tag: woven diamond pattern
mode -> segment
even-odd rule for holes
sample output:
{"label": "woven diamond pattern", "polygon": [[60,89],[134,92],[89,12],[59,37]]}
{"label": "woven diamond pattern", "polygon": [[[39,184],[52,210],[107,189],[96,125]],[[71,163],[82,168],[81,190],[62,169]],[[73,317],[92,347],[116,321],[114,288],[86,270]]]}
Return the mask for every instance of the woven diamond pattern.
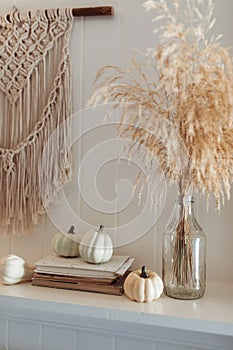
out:
{"label": "woven diamond pattern", "polygon": [[[33,21],[31,23],[21,20],[10,22],[5,21],[4,25],[0,27],[0,88],[7,96],[10,102],[14,103],[23,89],[35,66],[42,60],[49,50],[53,48],[55,42],[65,31],[67,27],[67,20],[53,21],[50,19],[49,21],[44,19]],[[15,13],[14,14],[14,18],[16,18]]]}

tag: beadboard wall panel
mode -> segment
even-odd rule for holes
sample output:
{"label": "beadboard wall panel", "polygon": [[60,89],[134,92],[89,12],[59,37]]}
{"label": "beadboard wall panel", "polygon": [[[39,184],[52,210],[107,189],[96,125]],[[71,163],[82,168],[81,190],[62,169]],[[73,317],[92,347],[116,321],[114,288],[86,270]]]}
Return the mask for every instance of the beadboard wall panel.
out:
{"label": "beadboard wall panel", "polygon": [[90,330],[79,330],[77,334],[77,348],[80,349],[84,350],[88,350],[94,347],[94,348],[99,349],[113,349],[113,337],[110,333],[104,332],[98,332],[98,333],[94,331],[89,329]]}
{"label": "beadboard wall panel", "polygon": [[18,320],[9,320],[7,339],[8,339],[8,343],[7,345],[9,349],[16,349],[29,350],[33,349],[37,350],[38,348],[38,341],[40,338],[40,328],[37,322],[29,321],[25,321],[20,319]]}
{"label": "beadboard wall panel", "polygon": [[133,338],[129,336],[128,337],[120,335],[122,336],[116,336],[115,350],[126,349],[142,350],[140,349],[149,350],[153,350],[157,349],[155,347],[156,342],[151,341],[153,340],[138,339],[137,337]]}
{"label": "beadboard wall panel", "polygon": [[[149,193],[144,190],[141,205],[138,205],[138,190],[133,197],[132,191],[138,165],[124,161],[118,163],[117,158],[121,146],[116,142],[116,126],[103,121],[104,111],[97,108],[96,112],[85,107],[94,90],[93,83],[98,69],[102,66],[108,64],[115,64],[125,68],[129,65],[131,56],[136,54],[133,48],[142,50],[156,44],[157,38],[152,32],[154,24],[152,22],[153,13],[146,13],[142,6],[143,0],[108,0],[107,5],[113,5],[115,10],[115,16],[106,18],[79,18],[75,20],[71,41],[71,49],[74,114],[78,116],[75,126],[74,134],[78,133],[82,136],[73,143],[73,181],[64,188],[64,196],[51,206],[53,211],[57,212],[57,216],[67,229],[72,224],[83,234],[88,226],[103,224],[108,228],[112,228],[112,237],[116,243],[120,240],[121,244],[115,248],[116,253],[133,255],[136,259],[133,268],[145,264],[161,273],[161,236],[170,213],[175,195],[173,189],[168,188],[165,205],[160,217],[155,226],[144,229],[149,218],[153,213],[148,210],[140,219],[139,224],[136,220],[141,213]],[[214,279],[233,280],[232,268],[233,264],[232,245],[233,247],[232,220],[233,201],[227,202],[220,216],[216,213],[212,204],[207,214],[204,200],[197,199],[198,213],[199,220],[207,235],[207,279]],[[50,215],[41,217],[40,223],[26,235],[22,237],[11,237],[0,235],[0,255],[12,253],[22,256],[26,260],[31,263],[52,252],[51,242],[53,236],[60,226]],[[54,7],[75,7],[104,5],[103,0],[33,0],[1,0],[0,9],[1,14],[9,13],[13,4],[21,10]],[[232,27],[231,15],[233,10],[233,0],[216,0],[216,9],[215,13],[217,20],[215,32],[224,34],[222,42],[226,46],[233,46]],[[110,149],[112,153],[112,160],[105,162],[101,160],[103,156],[109,157]],[[94,161],[102,163],[97,175]],[[97,152],[101,146],[105,147],[100,159]],[[65,209],[68,205],[72,209],[72,215],[68,215]],[[90,151],[95,160],[87,162]],[[118,227],[124,227],[120,238]],[[110,212],[103,211],[104,202]],[[79,172],[81,164],[84,164],[81,176]],[[85,197],[80,192],[80,187],[84,191]],[[130,202],[122,209],[122,203],[126,203]],[[90,174],[95,182],[90,181]],[[94,197],[97,191],[99,198]],[[125,236],[125,241],[120,239]],[[141,234],[136,233],[141,230]]]}
{"label": "beadboard wall panel", "polygon": [[41,350],[49,350],[53,349],[60,350],[68,349],[73,350],[77,349],[76,342],[76,331],[73,329],[62,327],[62,326],[46,324],[42,324],[41,327]]}
{"label": "beadboard wall panel", "polygon": [[[100,318],[94,322],[92,316],[87,318],[77,317],[74,324],[74,320],[69,322],[62,321],[62,314],[56,322],[57,323],[46,320],[47,315],[45,311],[42,320],[40,313],[34,311],[33,316],[25,310],[23,317],[18,316],[14,317],[5,315],[5,319],[0,320],[0,338],[0,346],[5,346],[10,350],[48,350],[55,349],[62,350],[66,349],[73,350],[88,350],[92,348],[96,350],[101,350],[105,349],[112,350],[125,350],[130,349],[139,350],[139,349],[150,350],[232,350],[232,337],[222,336],[216,336],[212,334],[179,331],[165,327],[159,328],[151,326],[146,327],[143,325],[126,322],[108,322],[107,327],[105,321]],[[51,318],[56,319],[56,311]]]}
{"label": "beadboard wall panel", "polygon": [[0,345],[6,344],[7,342],[7,334],[8,326],[7,328],[8,324],[7,319],[1,319],[0,317]]}

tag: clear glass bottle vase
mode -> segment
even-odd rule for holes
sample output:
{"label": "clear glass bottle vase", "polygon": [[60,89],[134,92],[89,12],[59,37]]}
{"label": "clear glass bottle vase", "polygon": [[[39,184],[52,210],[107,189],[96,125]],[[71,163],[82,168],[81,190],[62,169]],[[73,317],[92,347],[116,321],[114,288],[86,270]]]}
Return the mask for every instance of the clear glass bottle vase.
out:
{"label": "clear glass bottle vase", "polygon": [[206,286],[206,241],[205,234],[198,223],[194,214],[194,201],[191,195],[179,196],[172,213],[163,236],[163,271],[164,293],[168,296],[179,299],[196,299],[202,297],[204,294]]}

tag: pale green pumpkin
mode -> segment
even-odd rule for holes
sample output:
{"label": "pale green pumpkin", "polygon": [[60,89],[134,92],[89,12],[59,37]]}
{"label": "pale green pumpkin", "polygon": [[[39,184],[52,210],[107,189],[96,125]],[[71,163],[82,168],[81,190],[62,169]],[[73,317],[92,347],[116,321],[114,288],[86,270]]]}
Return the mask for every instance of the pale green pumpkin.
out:
{"label": "pale green pumpkin", "polygon": [[99,229],[100,230],[93,230],[88,232],[83,238],[80,243],[80,245],[79,249],[81,257],[86,261],[91,263],[98,264],[106,262],[110,260],[112,256],[113,252],[113,244],[110,236],[104,232],[103,231],[103,225],[101,225]]}
{"label": "pale green pumpkin", "polygon": [[79,235],[75,234],[74,232],[74,228],[72,225],[68,233],[58,233],[54,236],[52,244],[54,252],[59,256],[67,257],[77,257],[80,255],[79,252],[79,245],[80,239]]}

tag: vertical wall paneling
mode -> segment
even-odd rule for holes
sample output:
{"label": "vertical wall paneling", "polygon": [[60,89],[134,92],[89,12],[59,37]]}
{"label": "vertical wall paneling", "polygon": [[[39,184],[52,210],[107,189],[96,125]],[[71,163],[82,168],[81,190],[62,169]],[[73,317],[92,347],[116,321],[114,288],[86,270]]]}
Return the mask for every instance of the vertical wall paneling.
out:
{"label": "vertical wall paneling", "polygon": [[0,236],[0,256],[7,254],[5,253],[7,252],[11,252],[12,248],[12,236],[11,238],[3,234],[1,235]]}
{"label": "vertical wall paneling", "polygon": [[43,324],[39,323],[39,333],[38,342],[38,346],[39,350],[43,349],[42,348],[42,325]]}
{"label": "vertical wall paneling", "polygon": [[[117,16],[116,33],[116,43],[115,41],[116,49],[116,66],[120,67],[120,54],[121,40],[120,36],[121,28],[121,12],[119,9],[119,5],[122,5],[120,4],[116,4],[114,5],[116,16]],[[116,254],[117,252],[117,243],[116,245],[117,239],[117,227],[119,226],[118,213],[118,203],[116,200],[115,205],[115,214],[116,212],[114,226],[116,230],[113,237],[114,241],[114,243]],[[119,185],[118,184],[119,178],[118,170],[119,164],[118,158],[115,164],[115,178],[116,182],[115,186]],[[116,155],[118,156],[120,151],[118,142],[117,144],[116,142]],[[118,116],[117,114],[116,120],[118,120]],[[116,190],[117,192],[117,188],[116,186]],[[118,197],[118,192],[117,195]],[[114,340],[115,342],[115,337]]]}
{"label": "vertical wall paneling", "polygon": [[154,350],[154,346],[153,341],[148,340],[144,339],[133,338],[133,337],[118,336],[116,339],[116,346],[115,350],[127,349],[142,350],[140,349],[149,350]]}
{"label": "vertical wall paneling", "polygon": [[[152,269],[156,268],[155,257],[155,234],[154,225],[148,225],[149,222],[153,222],[155,216],[153,212],[150,208],[150,190],[146,185],[142,195],[142,199],[139,205],[139,188],[134,192],[134,186],[139,171],[143,169],[140,160],[133,160],[129,163],[127,159],[122,159],[118,165],[117,179],[119,194],[117,213],[117,230],[119,245],[118,254],[128,254],[136,257],[133,267],[136,268],[145,263]],[[144,11],[142,6],[143,2],[138,0],[127,2],[120,2],[119,9],[119,20],[120,24],[119,31],[120,44],[119,53],[119,66],[124,68],[130,66],[132,55],[140,60],[140,55],[138,55],[135,48],[143,51],[154,43],[154,39],[152,19],[153,15],[148,13],[146,22],[147,32],[146,36],[143,29],[145,25],[143,18],[138,18],[138,14]],[[118,150],[121,155],[124,146],[119,146]],[[144,211],[146,204],[148,208]]]}
{"label": "vertical wall paneling", "polygon": [[42,325],[42,333],[41,350],[49,350],[53,349],[60,350],[68,349],[71,350],[75,350],[75,330],[71,328],[67,328],[56,325],[55,325],[46,324]]}
{"label": "vertical wall paneling", "polygon": [[116,138],[115,127],[104,120],[107,109],[105,106],[99,106],[95,109],[86,106],[94,90],[93,84],[98,70],[103,66],[107,64],[116,64],[117,50],[117,15],[112,18],[93,18],[90,23],[86,19],[84,35],[84,63],[83,67],[84,77],[83,95],[84,105],[84,110],[82,116],[82,170],[79,169],[81,178],[81,188],[82,192],[81,209],[82,218],[87,225],[99,226],[102,223],[106,228],[114,228],[115,222],[115,208],[114,204],[115,196],[116,172],[116,161],[115,140]]}
{"label": "vertical wall paneling", "polygon": [[[83,93],[84,83],[83,72],[84,72],[83,68],[84,64],[83,60],[84,48],[84,31],[85,19],[81,17],[80,28],[80,52],[79,57],[80,61],[79,68],[80,74],[79,89],[78,94],[79,92],[79,106],[76,106],[74,101],[74,110],[75,114],[78,110],[78,129],[79,127],[81,131],[82,129],[82,109],[84,108],[83,99]],[[76,158],[78,163],[77,166],[77,171],[75,179],[76,178],[77,179],[78,174],[79,162],[81,161],[82,157],[82,143],[81,139],[77,141],[78,145],[77,158]],[[77,198],[78,202],[77,209],[77,213],[80,218],[81,215],[81,210],[80,205],[81,201],[80,190],[79,192],[77,188]],[[73,96],[77,97],[76,96],[76,93],[74,90]],[[77,180],[77,185],[81,186],[81,184],[79,184]],[[76,170],[75,164],[75,160],[74,163],[74,167]],[[74,148],[74,152],[75,154],[75,150]],[[75,97],[74,100],[75,102]]]}
{"label": "vertical wall paneling", "polygon": [[198,349],[195,345],[195,347],[187,345],[183,345],[177,344],[177,345],[170,343],[160,343],[158,347],[158,350],[198,350],[196,349],[201,350],[206,350],[211,348],[207,347],[209,348],[198,347]]}
{"label": "vertical wall paneling", "polygon": [[100,332],[98,333],[90,331],[86,331],[82,330],[83,331],[79,331],[78,338],[78,345],[77,349],[88,350],[92,349],[93,348],[97,350],[107,349],[112,350],[113,350],[112,345],[112,338],[111,334],[103,333]]}
{"label": "vertical wall paneling", "polygon": [[38,340],[40,335],[39,324],[35,322],[19,320],[19,321],[14,320],[10,320],[9,322],[8,337],[8,342],[7,344],[9,349],[26,350],[39,350],[39,344]]}
{"label": "vertical wall paneling", "polygon": [[70,223],[75,226],[75,231],[78,232],[80,231],[79,223],[79,219],[81,215],[81,199],[79,189],[78,191],[80,185],[78,181],[79,164],[80,164],[82,157],[82,140],[78,137],[80,133],[81,134],[80,130],[82,130],[83,108],[83,88],[84,84],[83,73],[83,58],[84,36],[85,18],[81,17],[79,18],[75,18],[70,48],[71,50],[72,76],[73,92],[73,104],[72,127],[72,137],[73,141],[72,145],[73,167],[73,178],[70,184],[67,185],[66,190],[66,194],[72,209],[74,212],[74,222]]}
{"label": "vertical wall paneling", "polygon": [[6,344],[7,344],[7,328],[8,330],[7,323],[8,321],[5,319],[0,319],[0,346]]}

